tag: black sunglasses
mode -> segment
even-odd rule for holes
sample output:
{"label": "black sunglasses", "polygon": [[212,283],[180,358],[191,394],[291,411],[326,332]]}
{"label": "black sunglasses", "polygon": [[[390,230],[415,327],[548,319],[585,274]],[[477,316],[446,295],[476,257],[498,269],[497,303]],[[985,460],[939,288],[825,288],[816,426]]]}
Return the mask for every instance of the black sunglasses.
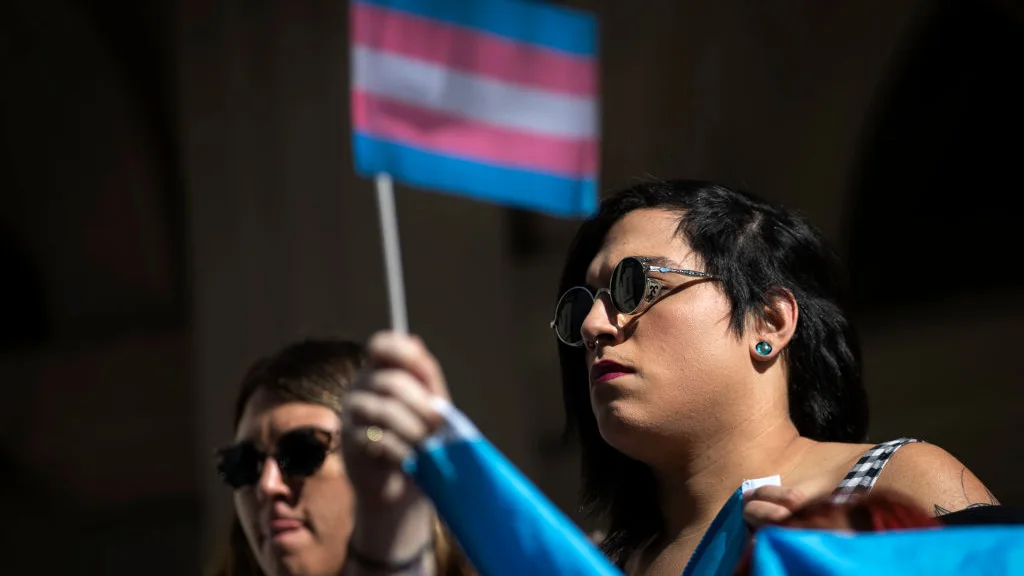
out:
{"label": "black sunglasses", "polygon": [[338,435],[312,426],[290,430],[279,437],[272,453],[261,450],[251,441],[242,442],[217,450],[217,470],[220,477],[228,486],[236,489],[257,484],[261,475],[267,458],[273,457],[284,476],[292,478],[302,478],[310,476],[319,470],[329,453],[337,448],[336,439]]}
{"label": "black sunglasses", "polygon": [[556,305],[554,319],[549,323],[559,340],[567,345],[577,347],[583,344],[582,327],[584,320],[590,312],[596,299],[604,292],[608,293],[612,304],[619,313],[629,315],[640,313],[642,307],[651,303],[659,296],[663,285],[649,277],[649,272],[679,274],[691,277],[712,279],[714,276],[705,272],[652,265],[647,259],[636,257],[627,257],[618,263],[612,271],[608,288],[602,288],[593,293],[587,288],[583,286],[572,287],[563,294]]}

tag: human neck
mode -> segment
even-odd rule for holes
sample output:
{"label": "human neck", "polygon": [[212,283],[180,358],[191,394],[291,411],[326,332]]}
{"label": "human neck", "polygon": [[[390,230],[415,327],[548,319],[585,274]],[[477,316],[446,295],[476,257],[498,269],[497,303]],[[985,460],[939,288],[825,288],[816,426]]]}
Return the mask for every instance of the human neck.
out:
{"label": "human neck", "polygon": [[793,469],[812,442],[801,437],[787,416],[773,420],[766,424],[760,419],[752,419],[713,440],[701,442],[673,461],[671,465],[654,467],[665,531],[663,537],[666,543],[678,540],[699,539],[725,502],[745,480],[780,474],[785,479],[786,474]]}

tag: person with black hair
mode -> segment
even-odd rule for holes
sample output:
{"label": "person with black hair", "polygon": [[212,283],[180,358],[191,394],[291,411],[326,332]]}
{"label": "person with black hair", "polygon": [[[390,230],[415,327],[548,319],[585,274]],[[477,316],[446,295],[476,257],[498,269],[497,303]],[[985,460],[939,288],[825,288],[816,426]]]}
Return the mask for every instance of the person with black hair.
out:
{"label": "person with black hair", "polygon": [[[611,196],[578,231],[563,269],[552,327],[558,339],[564,404],[568,427],[581,446],[584,510],[604,522],[602,549],[629,574],[681,574],[714,519],[745,480],[777,476],[781,485],[766,485],[745,496],[744,518],[752,525],[781,520],[804,502],[830,496],[837,502],[878,487],[907,496],[909,502],[935,514],[998,501],[961,462],[937,446],[907,438],[867,445],[868,403],[862,381],[859,342],[844,312],[845,284],[840,263],[819,232],[797,215],[744,192],[700,180],[644,182]],[[372,339],[369,354],[388,358],[359,388],[381,402],[405,401],[393,385],[396,372],[421,383],[420,389],[443,388],[443,376],[426,347],[416,339],[394,334]],[[419,436],[385,428],[384,433],[414,444]],[[409,403],[424,404],[424,399],[409,397]]]}

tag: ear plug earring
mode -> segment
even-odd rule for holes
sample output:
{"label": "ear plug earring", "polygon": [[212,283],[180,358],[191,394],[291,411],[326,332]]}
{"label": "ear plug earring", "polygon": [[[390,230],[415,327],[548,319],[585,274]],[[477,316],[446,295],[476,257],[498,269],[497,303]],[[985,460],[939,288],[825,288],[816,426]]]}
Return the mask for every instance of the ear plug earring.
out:
{"label": "ear plug earring", "polygon": [[771,353],[773,349],[771,345],[766,341],[759,341],[755,346],[755,351],[761,356],[767,356]]}

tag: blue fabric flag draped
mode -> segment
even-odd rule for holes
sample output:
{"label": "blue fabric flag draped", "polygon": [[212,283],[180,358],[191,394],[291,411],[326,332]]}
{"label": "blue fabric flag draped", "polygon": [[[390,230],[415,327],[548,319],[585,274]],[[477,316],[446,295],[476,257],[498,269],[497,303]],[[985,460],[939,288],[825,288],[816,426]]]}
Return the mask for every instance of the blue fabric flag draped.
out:
{"label": "blue fabric flag draped", "polygon": [[[546,575],[619,576],[623,573],[610,563],[588,538],[485,438],[465,416],[446,401],[438,401],[437,408],[447,424],[426,441],[406,464],[406,470],[427,494],[481,576]],[[848,533],[769,527],[757,531],[751,567],[754,576],[893,576],[913,573],[946,576],[965,574],[1024,574],[1024,526],[966,526],[867,533]],[[684,576],[725,576],[731,574],[751,539],[742,515],[743,493],[755,483],[770,483],[771,478],[745,482],[724,505],[683,571]]]}
{"label": "blue fabric flag draped", "polygon": [[727,576],[731,574],[748,544],[750,536],[742,514],[743,504],[742,489],[737,489],[719,512],[705,534],[683,572],[683,576]]}
{"label": "blue fabric flag draped", "polygon": [[[485,438],[465,416],[446,401],[438,401],[436,407],[447,423],[440,431],[426,440],[405,464],[405,469],[434,503],[441,517],[455,536],[472,563],[482,576],[559,575],[622,576],[622,572],[609,561],[578,528]],[[749,540],[749,535],[742,517],[742,490],[737,490],[719,513],[686,568],[685,576],[724,576],[731,573]]]}
{"label": "blue fabric flag draped", "polygon": [[844,533],[771,527],[757,531],[751,573],[756,576],[892,576],[912,574],[926,574],[932,576],[947,576],[971,574],[1001,575],[1024,574],[1024,527],[1006,526],[970,526],[907,530],[870,533]]}
{"label": "blue fabric flag draped", "polygon": [[414,458],[406,462],[406,470],[433,501],[441,517],[457,539],[476,570],[483,576],[561,575],[572,576],[623,576],[621,572],[592,544],[585,534],[548,499],[484,437],[464,415],[448,403],[436,405],[446,421],[446,426],[422,445]]}

